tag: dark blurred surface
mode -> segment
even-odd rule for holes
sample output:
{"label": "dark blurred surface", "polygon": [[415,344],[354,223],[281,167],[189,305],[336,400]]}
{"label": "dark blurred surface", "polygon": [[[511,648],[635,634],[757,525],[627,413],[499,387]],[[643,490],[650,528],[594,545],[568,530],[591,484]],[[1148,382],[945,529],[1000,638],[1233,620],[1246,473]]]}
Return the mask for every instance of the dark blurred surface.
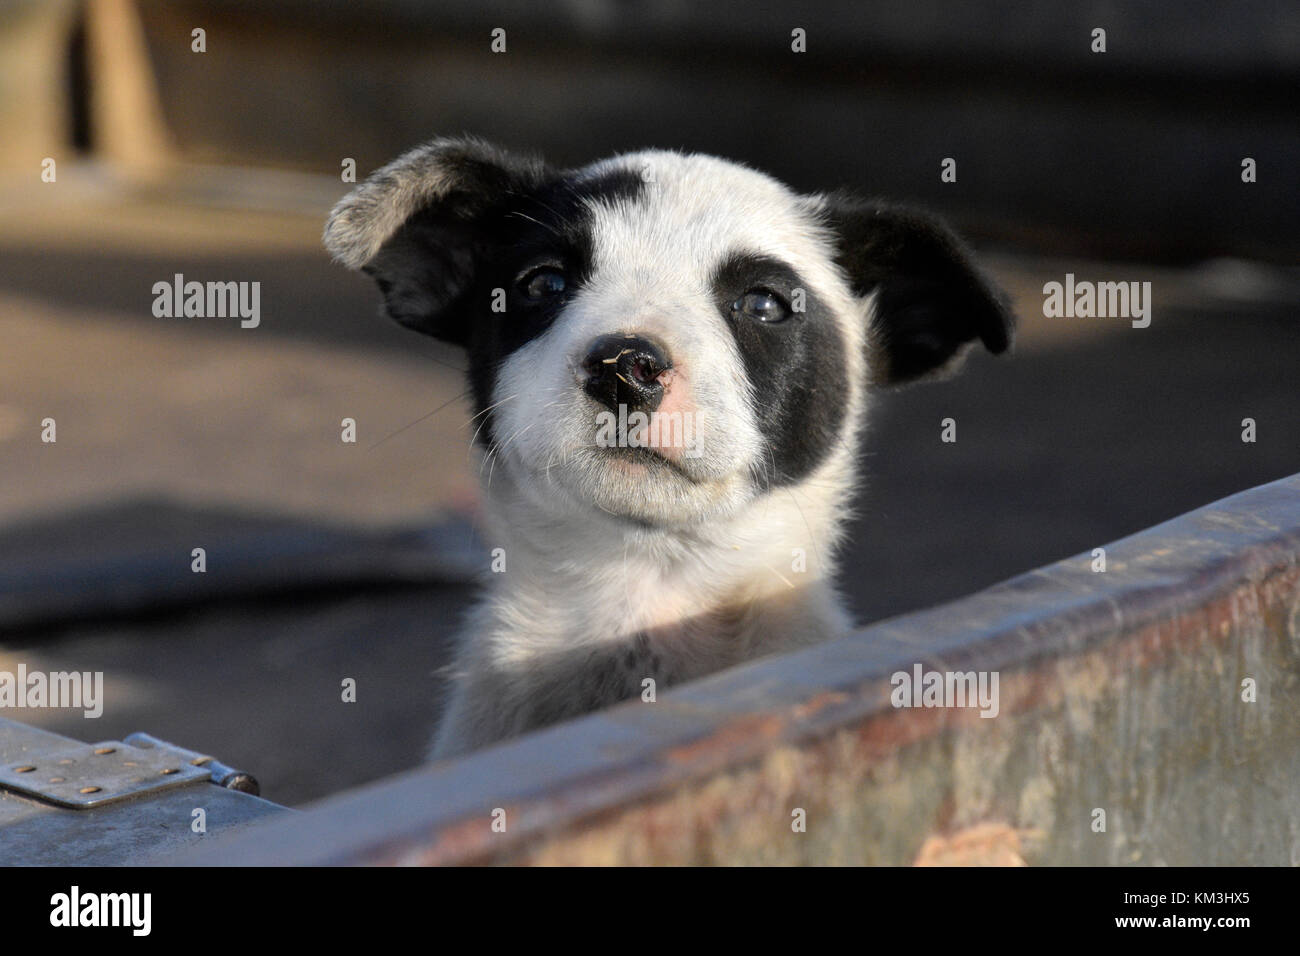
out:
{"label": "dark blurred surface", "polygon": [[[848,551],[844,578],[865,621],[958,596],[1030,568],[1084,552],[1237,491],[1300,471],[1300,385],[1295,372],[1300,353],[1300,326],[1293,309],[1255,308],[1220,311],[1183,309],[1145,330],[1122,329],[1068,347],[1019,355],[1007,362],[976,356],[958,380],[889,394],[878,406],[863,466],[867,489]],[[939,443],[940,420],[950,416],[957,420],[957,443]],[[1243,418],[1254,418],[1262,432],[1254,445],[1241,441]]]}
{"label": "dark blurred surface", "polygon": [[[746,160],[807,191],[840,187],[935,204],[980,235],[1097,257],[1138,256],[1178,261],[1231,252],[1293,263],[1300,254],[1294,171],[1300,148],[1294,103],[1300,80],[1300,6],[1290,2],[1072,3],[835,0],[816,4],[738,0],[693,4],[624,0],[539,4],[525,0],[266,4],[250,2],[145,4],[144,21],[168,124],[187,153],[293,166],[335,175],[344,156],[368,170],[432,135],[467,131],[568,164],[645,146],[705,151]],[[184,40],[194,24],[206,24],[212,41],[198,65]],[[957,159],[957,182],[940,183],[940,161]],[[1242,158],[1257,159],[1258,182],[1241,182]],[[792,29],[805,30],[807,53],[791,53]],[[1106,52],[1091,52],[1093,29],[1106,30]],[[506,30],[506,52],[489,48],[494,28]],[[229,109],[231,99],[257,108]]]}

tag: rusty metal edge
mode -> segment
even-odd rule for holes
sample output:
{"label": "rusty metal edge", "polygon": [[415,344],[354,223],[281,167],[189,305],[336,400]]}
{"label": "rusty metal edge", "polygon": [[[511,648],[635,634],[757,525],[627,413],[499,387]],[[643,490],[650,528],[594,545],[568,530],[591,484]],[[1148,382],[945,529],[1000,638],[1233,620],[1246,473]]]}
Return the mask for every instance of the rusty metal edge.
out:
{"label": "rusty metal edge", "polygon": [[[700,782],[751,766],[778,747],[815,745],[848,727],[867,735],[882,749],[904,747],[911,736],[937,733],[960,715],[895,711],[888,703],[889,674],[917,663],[942,669],[993,669],[1032,676],[1033,693],[1012,693],[1009,707],[1029,707],[1044,689],[1043,662],[1106,650],[1126,636],[1161,643],[1162,625],[1221,602],[1243,584],[1282,576],[1294,589],[1300,557],[1300,474],[1237,494],[1106,546],[1107,572],[1094,573],[1091,553],[1066,559],[951,603],[881,622],[834,642],[748,664],[663,694],[657,704],[629,703],[454,760],[427,766],[323,801],[297,815],[162,861],[180,865],[443,864],[521,859],[530,847]],[[507,811],[508,833],[493,833],[489,816],[497,807]]]}

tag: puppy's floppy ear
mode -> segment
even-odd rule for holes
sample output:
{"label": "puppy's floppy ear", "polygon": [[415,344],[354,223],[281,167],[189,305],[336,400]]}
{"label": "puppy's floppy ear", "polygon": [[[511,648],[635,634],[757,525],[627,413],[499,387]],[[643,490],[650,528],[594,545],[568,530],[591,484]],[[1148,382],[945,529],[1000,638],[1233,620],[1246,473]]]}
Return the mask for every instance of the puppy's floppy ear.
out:
{"label": "puppy's floppy ear", "polygon": [[964,243],[941,221],[927,214],[898,206],[868,202],[837,194],[824,198],[822,213],[838,244],[837,260],[858,296],[876,294],[870,357],[875,382],[882,385],[906,382],[945,368],[962,347],[978,338],[991,353],[1001,353],[1011,345],[1015,321],[1004,295],[976,268]]}
{"label": "puppy's floppy ear", "polygon": [[388,314],[403,325],[456,344],[465,344],[470,329],[457,320],[462,297],[468,291],[487,242],[483,226],[486,216],[546,181],[551,173],[539,159],[512,155],[479,140],[468,138],[441,138],[415,148],[374,173],[338,203],[329,216],[322,239],[336,261],[374,276],[382,292]]}

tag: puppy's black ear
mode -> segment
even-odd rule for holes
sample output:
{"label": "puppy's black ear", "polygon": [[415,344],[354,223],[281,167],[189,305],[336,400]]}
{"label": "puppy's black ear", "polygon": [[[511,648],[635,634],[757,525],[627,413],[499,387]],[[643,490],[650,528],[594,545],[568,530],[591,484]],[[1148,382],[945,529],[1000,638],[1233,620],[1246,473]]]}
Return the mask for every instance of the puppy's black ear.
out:
{"label": "puppy's black ear", "polygon": [[442,138],[413,149],[370,176],[336,205],[326,224],[323,241],[337,262],[373,275],[382,291],[388,315],[404,325],[454,344],[466,344],[469,331],[457,308],[473,281],[476,266],[486,251],[485,220],[513,199],[545,182],[551,174],[541,160],[513,155],[471,138]]}
{"label": "puppy's black ear", "polygon": [[873,380],[880,385],[906,382],[946,368],[966,343],[979,339],[990,352],[1001,353],[1010,346],[1015,322],[1004,295],[976,268],[964,243],[938,219],[915,210],[835,195],[826,197],[823,214],[838,240],[838,261],[858,296],[876,295],[870,342]]}

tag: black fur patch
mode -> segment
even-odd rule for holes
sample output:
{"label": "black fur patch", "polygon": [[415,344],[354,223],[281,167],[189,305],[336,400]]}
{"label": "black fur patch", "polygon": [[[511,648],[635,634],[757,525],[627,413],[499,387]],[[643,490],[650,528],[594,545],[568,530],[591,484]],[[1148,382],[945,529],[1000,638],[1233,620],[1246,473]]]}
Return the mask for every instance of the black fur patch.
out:
{"label": "black fur patch", "polygon": [[398,322],[423,333],[460,345],[466,344],[466,327],[456,321],[457,308],[473,281],[478,250],[478,223],[514,196],[530,194],[557,176],[537,158],[513,155],[476,141],[451,141],[437,146],[400,171],[377,174],[363,205],[363,215],[380,216],[393,193],[412,188],[411,179],[429,177],[443,185],[440,198],[412,214],[363,268],[374,277],[384,296],[387,313]]}
{"label": "black fur patch", "polygon": [[[486,419],[477,434],[487,448],[496,442],[492,412],[487,412],[500,363],[513,352],[545,331],[572,296],[589,279],[593,261],[588,202],[635,202],[645,185],[636,172],[621,170],[578,183],[563,174],[550,172],[540,177],[531,164],[516,175],[501,167],[490,173],[477,165],[460,172],[467,188],[454,190],[445,200],[413,215],[368,266],[384,294],[388,313],[403,325],[466,348],[469,360],[469,377],[476,411]],[[522,271],[537,265],[551,265],[566,273],[568,285],[565,295],[538,303],[525,297],[517,282]],[[493,311],[498,288],[505,291],[505,312]]]}
{"label": "black fur patch", "polygon": [[[832,313],[789,265],[773,257],[737,252],[716,267],[711,283],[717,305],[730,324],[756,398],[755,414],[768,447],[768,458],[755,464],[755,476],[761,487],[777,487],[799,481],[816,468],[841,438],[847,414],[848,364],[843,340]],[[770,291],[789,304],[795,300],[795,290],[803,290],[804,309],[777,323],[766,323],[732,313],[732,304],[751,288]]]}
{"label": "black fur patch", "polygon": [[963,242],[937,218],[913,210],[841,196],[831,197],[826,219],[839,241],[838,261],[859,297],[878,290],[876,308],[877,351],[870,356],[877,383],[897,383],[914,379],[943,366],[964,344],[979,339],[991,353],[1002,353],[1009,346],[1015,324],[1002,293],[979,272]]}
{"label": "black fur patch", "polygon": [[[513,197],[511,202],[480,223],[481,239],[476,276],[461,319],[468,324],[469,375],[477,413],[483,413],[489,407],[498,369],[505,358],[546,330],[575,293],[590,279],[593,261],[588,202],[597,201],[607,203],[634,202],[645,186],[641,178],[631,171],[620,171],[577,185],[562,177],[529,195]],[[566,294],[539,305],[526,299],[516,283],[521,272],[536,264],[558,265],[568,278]],[[492,447],[496,440],[492,411],[485,414],[487,420],[479,434],[486,447]],[[506,290],[506,312],[492,312],[491,303],[495,288]]]}

